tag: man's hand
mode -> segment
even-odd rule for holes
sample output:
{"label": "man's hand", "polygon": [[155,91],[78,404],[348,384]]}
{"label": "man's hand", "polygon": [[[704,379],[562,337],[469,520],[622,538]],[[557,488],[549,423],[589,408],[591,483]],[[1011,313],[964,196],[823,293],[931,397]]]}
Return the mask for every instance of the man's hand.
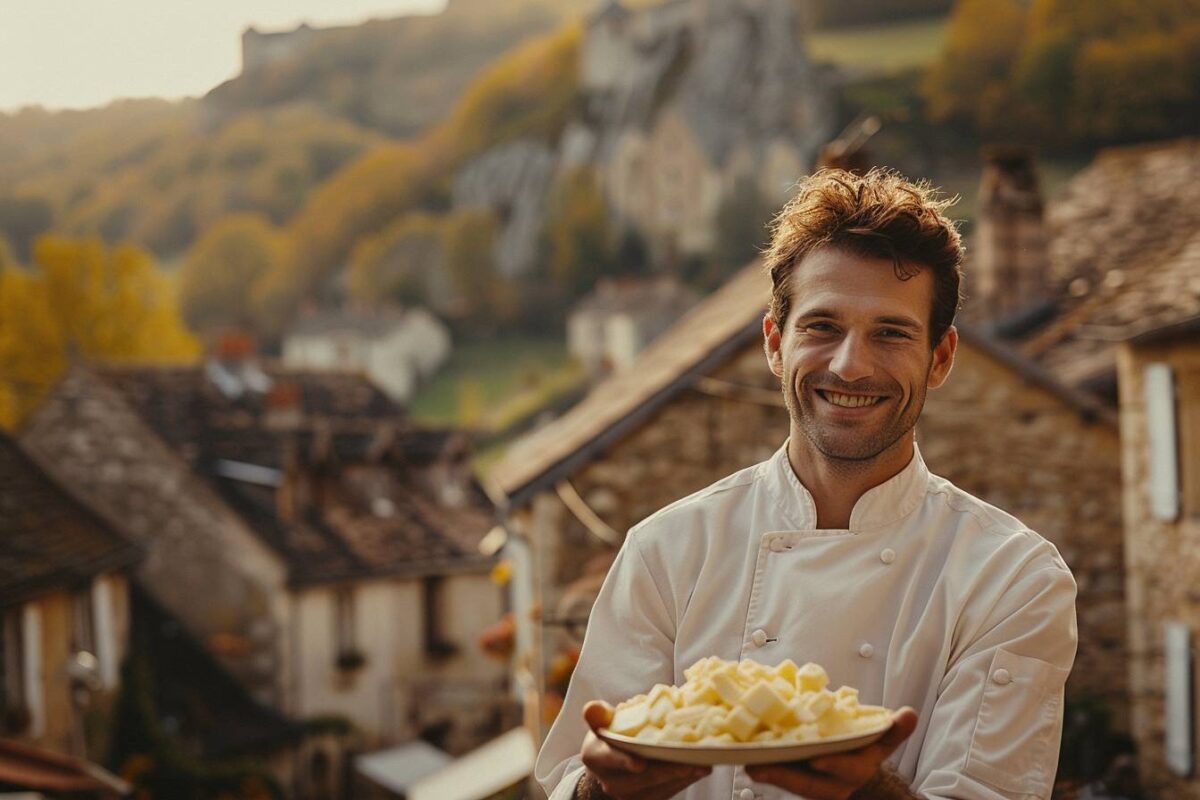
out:
{"label": "man's hand", "polygon": [[676,764],[644,759],[612,747],[596,735],[596,730],[611,723],[614,709],[606,703],[592,700],[584,706],[583,715],[590,728],[582,747],[581,758],[588,770],[576,791],[576,797],[582,800],[592,800],[596,798],[662,800],[672,797],[711,772],[711,767]]}
{"label": "man's hand", "polygon": [[745,773],[755,781],[772,784],[811,800],[848,800],[853,797],[869,798],[873,800],[905,800],[915,796],[903,786],[897,787],[882,768],[883,763],[915,730],[919,718],[913,709],[906,707],[895,713],[892,726],[880,740],[873,744],[858,750],[818,757],[804,762],[748,766]]}

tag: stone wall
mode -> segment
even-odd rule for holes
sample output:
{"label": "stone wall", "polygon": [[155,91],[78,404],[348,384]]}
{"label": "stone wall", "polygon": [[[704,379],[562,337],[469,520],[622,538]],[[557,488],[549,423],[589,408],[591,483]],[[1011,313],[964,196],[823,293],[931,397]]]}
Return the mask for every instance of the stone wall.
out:
{"label": "stone wall", "polygon": [[918,442],[928,466],[963,489],[1012,514],[1057,546],[1078,582],[1079,651],[1067,688],[1069,696],[1089,695],[1102,698],[1111,711],[1116,730],[1128,731],[1127,650],[1125,632],[1122,511],[1119,500],[1121,483],[1120,446],[1117,428],[1104,422],[1087,423],[1077,410],[1046,390],[1027,384],[1012,370],[978,350],[962,344],[951,376],[942,388],[929,393],[918,431]]}
{"label": "stone wall", "polygon": [[[1130,674],[1132,705],[1132,733],[1138,747],[1139,771],[1150,796],[1167,800],[1195,800],[1200,797],[1200,778],[1178,778],[1167,766],[1165,751],[1165,694],[1163,622],[1183,622],[1191,627],[1194,654],[1200,630],[1200,522],[1200,498],[1188,498],[1177,522],[1158,521],[1150,512],[1149,463],[1143,372],[1146,363],[1163,360],[1175,366],[1177,375],[1185,370],[1200,375],[1200,345],[1174,347],[1123,349],[1119,357],[1121,418],[1129,605]],[[1184,471],[1200,469],[1200,428],[1189,426],[1188,420],[1198,421],[1200,399],[1181,393],[1179,439],[1184,448],[1179,461]],[[1193,763],[1200,763],[1200,732],[1193,728]],[[1200,687],[1194,685],[1192,714],[1195,721]]]}

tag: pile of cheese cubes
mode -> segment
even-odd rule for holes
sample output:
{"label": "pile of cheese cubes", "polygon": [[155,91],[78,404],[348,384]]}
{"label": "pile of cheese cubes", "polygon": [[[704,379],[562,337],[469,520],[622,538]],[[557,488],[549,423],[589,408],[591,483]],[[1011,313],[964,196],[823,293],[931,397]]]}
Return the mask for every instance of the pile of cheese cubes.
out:
{"label": "pile of cheese cubes", "polygon": [[846,686],[830,692],[826,670],[812,662],[799,667],[789,658],[773,668],[748,660],[733,662],[714,657],[702,659],[684,671],[686,683],[680,687],[658,684],[649,692],[619,703],[608,731],[651,743],[715,746],[749,742],[787,744],[808,743],[839,735],[878,730],[886,726],[891,714],[886,708],[859,704],[857,690]]}

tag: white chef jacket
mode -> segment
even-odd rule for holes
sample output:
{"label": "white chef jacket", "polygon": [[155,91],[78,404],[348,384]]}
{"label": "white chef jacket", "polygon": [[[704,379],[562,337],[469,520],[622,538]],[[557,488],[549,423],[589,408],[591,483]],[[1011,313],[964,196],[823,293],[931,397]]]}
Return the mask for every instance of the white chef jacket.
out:
{"label": "white chef jacket", "polygon": [[[889,761],[919,796],[932,799],[1049,798],[1056,769],[1062,723],[1063,687],[1076,653],[1075,582],[1055,547],[1013,517],[929,473],[918,451],[901,473],[866,492],[854,506],[848,530],[816,529],[815,503],[790,466],[785,445],[771,459],[730,476],[659,511],[630,530],[593,607],[580,657],[561,711],[539,754],[534,774],[554,800],[570,798],[584,770],[578,755],[587,729],[580,710],[587,701],[600,698],[614,705],[659,683],[683,684],[683,670],[704,656],[754,660],[772,666],[787,658],[824,665],[833,685],[857,686],[863,703],[915,708],[921,717],[914,733]],[[741,800],[795,797],[782,789],[750,780],[742,767],[720,766],[683,793],[686,800]]]}

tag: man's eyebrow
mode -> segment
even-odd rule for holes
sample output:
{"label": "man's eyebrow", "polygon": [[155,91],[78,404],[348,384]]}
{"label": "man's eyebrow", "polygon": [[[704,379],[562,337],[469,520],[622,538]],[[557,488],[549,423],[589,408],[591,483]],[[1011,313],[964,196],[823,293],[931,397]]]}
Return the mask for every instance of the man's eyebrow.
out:
{"label": "man's eyebrow", "polygon": [[885,316],[881,317],[877,317],[875,321],[879,323],[899,327],[903,327],[919,331],[923,329],[923,325],[918,321],[908,317],[898,316]]}
{"label": "man's eyebrow", "polygon": [[[876,323],[906,328],[920,332],[924,327],[918,320],[904,316],[887,315],[874,318]],[[842,317],[836,310],[820,307],[797,312],[797,321],[801,320],[816,317],[838,320]]]}

